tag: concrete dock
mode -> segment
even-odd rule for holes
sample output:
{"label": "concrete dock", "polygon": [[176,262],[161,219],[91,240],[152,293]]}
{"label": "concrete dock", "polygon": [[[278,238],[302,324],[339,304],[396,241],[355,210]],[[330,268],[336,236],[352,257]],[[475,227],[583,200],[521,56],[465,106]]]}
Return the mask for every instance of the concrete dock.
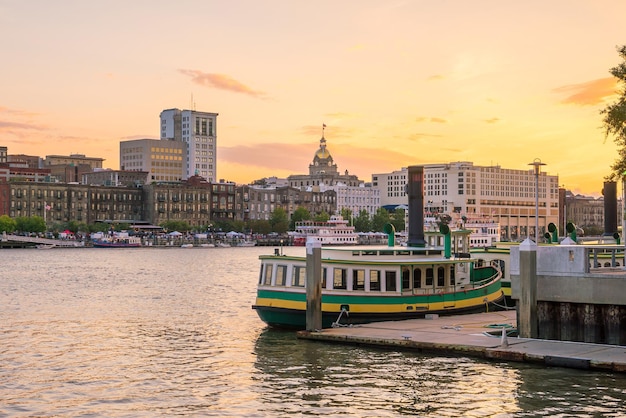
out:
{"label": "concrete dock", "polygon": [[502,329],[509,330],[516,328],[517,319],[515,311],[499,311],[466,315],[442,316],[430,319],[418,319],[384,322],[325,329],[311,332],[299,331],[297,338],[347,344],[375,346],[442,354],[462,355],[502,361],[527,362],[555,367],[567,367],[581,369],[626,372],[626,346],[524,338],[510,336],[502,337]]}

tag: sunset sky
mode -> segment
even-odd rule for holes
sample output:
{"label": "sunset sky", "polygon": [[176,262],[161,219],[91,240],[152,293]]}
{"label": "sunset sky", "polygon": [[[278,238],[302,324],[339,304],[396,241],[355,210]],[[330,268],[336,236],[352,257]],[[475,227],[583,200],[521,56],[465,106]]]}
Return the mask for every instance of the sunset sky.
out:
{"label": "sunset sky", "polygon": [[609,70],[621,61],[615,47],[626,44],[626,0],[552,0],[548,1],[424,0],[249,0],[208,1],[114,0],[0,0],[0,144],[8,147],[9,154],[47,155],[76,153],[105,159],[104,167],[119,169],[119,141],[159,137],[159,113],[167,107],[217,112],[218,178],[243,183],[263,177],[307,173],[325,124],[328,147],[341,172],[346,170],[369,182],[373,173],[389,172],[409,165],[460,161],[528,170],[528,163],[540,157],[548,174],[558,175],[560,184],[574,192],[598,196],[617,154],[613,139],[604,137],[600,110],[615,100],[616,84]]}

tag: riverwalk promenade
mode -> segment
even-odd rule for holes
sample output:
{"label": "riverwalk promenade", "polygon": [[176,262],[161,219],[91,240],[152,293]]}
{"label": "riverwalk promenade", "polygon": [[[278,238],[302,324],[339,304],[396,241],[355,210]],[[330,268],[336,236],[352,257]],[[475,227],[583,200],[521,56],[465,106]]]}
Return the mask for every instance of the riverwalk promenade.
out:
{"label": "riverwalk promenade", "polygon": [[523,362],[539,364],[552,367],[565,367],[581,369],[609,371],[626,373],[626,346],[524,338],[506,335],[516,328],[517,319],[515,310],[474,314],[446,316],[398,321],[381,322],[325,329],[311,332],[307,331],[299,331],[297,338],[336,343],[373,346],[438,354],[470,356],[499,361]]}

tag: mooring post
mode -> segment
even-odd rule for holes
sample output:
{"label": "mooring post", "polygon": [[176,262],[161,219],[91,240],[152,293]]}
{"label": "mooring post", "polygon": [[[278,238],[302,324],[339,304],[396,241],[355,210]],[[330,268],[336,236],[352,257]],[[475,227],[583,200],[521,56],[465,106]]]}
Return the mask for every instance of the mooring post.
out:
{"label": "mooring post", "polygon": [[537,244],[528,238],[519,245],[520,264],[520,295],[518,311],[518,326],[519,336],[523,338],[537,338],[538,335],[537,330],[537,298],[536,294],[537,290]]}
{"label": "mooring post", "polygon": [[322,309],[321,296],[322,292],[321,257],[321,243],[313,239],[309,239],[306,243],[306,331],[313,331],[322,329]]}

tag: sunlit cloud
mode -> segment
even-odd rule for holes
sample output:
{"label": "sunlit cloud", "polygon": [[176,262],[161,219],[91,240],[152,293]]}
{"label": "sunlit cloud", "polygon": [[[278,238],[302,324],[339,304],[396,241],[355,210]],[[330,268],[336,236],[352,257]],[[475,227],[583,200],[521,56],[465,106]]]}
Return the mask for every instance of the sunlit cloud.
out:
{"label": "sunlit cloud", "polygon": [[501,120],[500,118],[494,117],[495,118],[485,119],[484,121],[485,123],[490,124],[495,124],[500,122]]}
{"label": "sunlit cloud", "polygon": [[445,79],[445,76],[444,76],[440,74],[437,74],[435,75],[430,76],[426,79],[429,81],[436,81]]}
{"label": "sunlit cloud", "polygon": [[421,123],[427,122],[434,123],[446,124],[449,122],[446,119],[437,117],[417,117],[415,120],[416,122]]}
{"label": "sunlit cloud", "polygon": [[199,85],[207,87],[211,87],[222,90],[245,94],[257,98],[266,98],[266,94],[263,92],[255,90],[225,74],[205,73],[197,70],[179,69],[178,71],[183,74],[190,77],[192,82]]}
{"label": "sunlit cloud", "polygon": [[616,94],[617,84],[616,79],[612,77],[608,77],[590,81],[583,83],[568,85],[553,89],[552,91],[559,94],[567,94],[569,95],[560,102],[564,104],[571,104],[584,106],[591,105],[596,105],[601,103],[606,99]]}

